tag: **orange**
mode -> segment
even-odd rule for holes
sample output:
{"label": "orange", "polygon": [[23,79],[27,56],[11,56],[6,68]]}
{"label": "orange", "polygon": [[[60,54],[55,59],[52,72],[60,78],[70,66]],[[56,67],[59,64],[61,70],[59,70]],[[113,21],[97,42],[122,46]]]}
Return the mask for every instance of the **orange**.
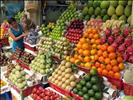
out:
{"label": "orange", "polygon": [[93,34],[91,32],[89,35],[90,40],[93,36]]}
{"label": "orange", "polygon": [[105,58],[105,63],[108,64],[110,63],[110,58]]}
{"label": "orange", "polygon": [[112,68],[112,67],[109,63],[106,67],[106,68],[109,72]]}
{"label": "orange", "polygon": [[119,72],[119,67],[117,66],[113,66],[112,70],[114,71],[112,72]]}
{"label": "orange", "polygon": [[121,56],[120,57],[123,55],[119,52],[117,52],[117,56]]}
{"label": "orange", "polygon": [[79,49],[78,52],[81,56],[83,53],[83,49]]}
{"label": "orange", "polygon": [[96,39],[95,42],[96,44],[100,44],[101,40],[100,42],[100,39]]}
{"label": "orange", "polygon": [[117,56],[117,60],[120,64],[121,63],[123,62],[123,58],[119,56],[118,58]]}
{"label": "orange", "polygon": [[92,66],[91,68],[96,69],[96,66]]}
{"label": "orange", "polygon": [[114,47],[110,46],[107,48],[108,53],[109,52],[114,52],[115,51]]}
{"label": "orange", "polygon": [[84,50],[89,48],[89,44],[88,43],[84,43],[82,46],[82,50],[83,48]]}
{"label": "orange", "polygon": [[93,43],[92,48],[96,49],[98,47],[96,46],[98,45],[94,44]]}
{"label": "orange", "polygon": [[84,56],[89,56],[90,52],[88,50],[84,50],[83,53]]}
{"label": "orange", "polygon": [[70,57],[70,62],[74,63],[75,61],[76,60],[72,57],[71,59]]}
{"label": "orange", "polygon": [[86,30],[83,34],[83,37],[89,37],[88,31],[87,33]]}
{"label": "orange", "polygon": [[83,58],[79,55],[78,54],[78,59],[81,61],[83,61]]}
{"label": "orange", "polygon": [[90,53],[92,54],[90,55],[92,55],[96,54],[97,50],[96,49],[92,49]]}
{"label": "orange", "polygon": [[112,61],[111,59],[111,64],[112,66],[117,65],[117,60],[113,59]]}
{"label": "orange", "polygon": [[77,48],[81,48],[82,46],[81,42],[80,44],[79,42],[77,45]]}
{"label": "orange", "polygon": [[98,67],[100,67],[100,63],[99,62],[95,62],[95,66]]}
{"label": "orange", "polygon": [[97,34],[97,30],[96,29],[92,29],[92,33],[95,34]]}
{"label": "orange", "polygon": [[84,62],[89,62],[90,61],[90,57],[89,56],[85,56],[84,58]]}
{"label": "orange", "polygon": [[93,37],[94,39],[98,39],[99,38],[99,34],[94,34]]}
{"label": "orange", "polygon": [[99,55],[95,55],[94,57],[96,62],[96,59],[97,61],[99,57],[97,56]]}
{"label": "orange", "polygon": [[125,67],[123,63],[121,63],[118,65],[120,70],[123,70]]}
{"label": "orange", "polygon": [[77,58],[77,61],[76,59],[74,63],[78,65],[80,64],[80,62]]}
{"label": "orange", "polygon": [[75,59],[78,59],[78,55],[76,53],[74,56]]}
{"label": "orange", "polygon": [[101,62],[104,62],[104,58],[105,57],[101,56],[97,59]]}
{"label": "orange", "polygon": [[108,74],[110,77],[114,77],[114,72],[113,71],[109,71]]}
{"label": "orange", "polygon": [[120,79],[121,75],[121,74],[117,72],[117,73],[114,74],[114,78],[119,79]]}
{"label": "orange", "polygon": [[107,76],[108,72],[106,69],[103,69],[102,74],[103,75]]}
{"label": "orange", "polygon": [[102,57],[108,57],[108,55],[107,51],[104,51],[102,55],[104,56]]}
{"label": "orange", "polygon": [[98,56],[102,56],[102,50],[98,50],[97,53]]}
{"label": "orange", "polygon": [[85,43],[86,41],[86,39],[85,38],[81,38],[79,42],[81,43]]}
{"label": "orange", "polygon": [[99,45],[101,44],[97,45],[97,49],[100,49],[101,45]]}
{"label": "orange", "polygon": [[92,44],[95,43],[95,39],[91,39],[90,43]]}
{"label": "orange", "polygon": [[74,47],[74,51],[77,51],[78,50],[77,46],[75,49]]}
{"label": "orange", "polygon": [[115,59],[116,55],[114,52],[110,52],[112,53],[109,53],[109,58],[111,59]]}
{"label": "orange", "polygon": [[107,45],[103,44],[105,45],[101,45],[100,49],[103,51],[106,51],[107,47]]}
{"label": "orange", "polygon": [[88,63],[85,63],[84,67],[85,65],[85,67],[90,69],[91,67],[91,63],[87,62]]}

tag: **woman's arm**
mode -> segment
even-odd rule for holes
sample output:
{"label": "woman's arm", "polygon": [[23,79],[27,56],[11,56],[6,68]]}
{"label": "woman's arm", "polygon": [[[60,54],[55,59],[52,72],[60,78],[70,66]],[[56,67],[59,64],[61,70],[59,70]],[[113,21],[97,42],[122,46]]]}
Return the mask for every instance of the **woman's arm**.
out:
{"label": "woman's arm", "polygon": [[9,36],[15,41],[17,41],[22,38],[26,36],[28,34],[24,34],[24,33],[21,35],[17,37],[15,37],[13,33],[9,32]]}

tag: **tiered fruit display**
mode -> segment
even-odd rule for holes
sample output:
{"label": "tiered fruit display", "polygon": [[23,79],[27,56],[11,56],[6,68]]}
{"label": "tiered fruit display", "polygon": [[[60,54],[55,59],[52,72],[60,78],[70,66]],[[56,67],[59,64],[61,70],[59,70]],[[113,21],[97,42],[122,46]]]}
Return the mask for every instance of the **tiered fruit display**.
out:
{"label": "tiered fruit display", "polygon": [[37,46],[39,52],[44,52],[44,51],[48,52],[52,47],[53,46],[53,42],[52,38],[48,37],[42,37],[38,43]]}
{"label": "tiered fruit display", "polygon": [[130,27],[126,26],[125,27],[121,29],[120,27],[115,27],[111,28],[113,27],[109,28],[107,27],[103,33],[104,33],[104,35],[101,40],[103,44],[104,43],[107,43],[115,48],[115,50],[123,54],[124,61],[127,61],[133,63],[133,55],[132,57],[133,53],[133,45],[132,47],[133,43],[133,37],[131,35],[133,31]]}
{"label": "tiered fruit display", "polygon": [[63,58],[70,53],[71,48],[71,44],[70,43],[65,37],[62,37],[58,40],[54,40],[54,45],[52,54],[57,57],[59,58]]}
{"label": "tiered fruit display", "polygon": [[60,87],[66,90],[71,90],[76,84],[76,78],[72,69],[72,63],[69,62],[65,60],[63,60],[57,69],[54,69],[56,70],[52,73],[52,77],[51,75],[48,80]]}
{"label": "tiered fruit display", "polygon": [[54,65],[51,57],[52,57],[50,53],[42,53],[38,54],[36,58],[33,60],[29,66],[32,67],[30,68],[36,72],[43,74],[48,74],[52,72],[53,70],[53,65]]}
{"label": "tiered fruit display", "polygon": [[121,77],[120,71],[121,71],[123,70],[125,66],[124,67],[123,59],[121,53],[115,51],[114,47],[104,44],[100,46],[98,52],[97,50],[97,54],[95,56],[95,66],[98,70],[99,74],[106,76],[112,77],[118,79],[122,78]]}
{"label": "tiered fruit display", "polygon": [[92,66],[93,68],[92,63],[94,63],[95,54],[97,53],[97,50],[100,43],[100,36],[97,31],[96,29],[92,28],[87,28],[85,32],[84,30],[83,36],[79,41],[74,50],[75,50],[74,54],[75,53],[71,58],[70,56],[70,61],[73,63],[79,64],[80,62],[80,66],[85,67],[90,69]]}
{"label": "tiered fruit display", "polygon": [[55,92],[52,91],[52,90],[45,88],[47,89],[43,89],[40,85],[40,87],[36,87],[32,90],[32,94],[31,94],[33,99],[36,100],[61,100],[62,96],[61,96]]}
{"label": "tiered fruit display", "polygon": [[29,33],[24,39],[24,41],[32,45],[36,45],[40,38],[38,32],[40,30],[34,29],[30,29]]}
{"label": "tiered fruit display", "polygon": [[71,21],[73,19],[78,17],[78,13],[76,11],[76,6],[72,4],[73,5],[70,5],[66,11],[60,16],[56,23],[55,27],[52,31],[50,36],[52,39],[56,39],[57,40],[64,34],[64,30],[66,26],[66,23]]}
{"label": "tiered fruit display", "polygon": [[6,57],[4,53],[0,53],[0,65],[3,66],[7,65],[9,61],[9,58]]}
{"label": "tiered fruit display", "polygon": [[95,69],[91,69],[90,72],[91,73],[89,73],[83,77],[84,78],[80,80],[73,89],[73,91],[74,93],[79,95],[79,96],[83,97],[83,100],[102,100],[102,82],[99,77],[96,70]]}
{"label": "tiered fruit display", "polygon": [[50,23],[47,25],[42,24],[40,28],[40,29],[42,32],[44,36],[49,36],[52,31],[53,30],[55,26],[54,23]]}
{"label": "tiered fruit display", "polygon": [[14,69],[13,69],[9,75],[9,80],[13,82],[12,83],[16,85],[19,89],[23,89],[28,86],[27,85],[26,76],[25,78],[26,74],[23,70],[19,65],[16,65]]}
{"label": "tiered fruit display", "polygon": [[91,18],[102,18],[103,20],[104,21],[105,21],[111,18],[112,19],[116,19],[123,20],[128,23],[131,23],[131,15],[132,5],[132,1],[128,0],[127,1],[123,0],[118,0],[120,1],[88,1],[88,2],[87,6],[84,7],[82,12],[82,16],[80,16],[86,20],[90,19]]}
{"label": "tiered fruit display", "polygon": [[68,27],[67,32],[65,35],[65,36],[70,42],[77,43],[79,40],[81,38],[84,26],[84,24],[82,20],[76,19],[77,20],[73,20]]}

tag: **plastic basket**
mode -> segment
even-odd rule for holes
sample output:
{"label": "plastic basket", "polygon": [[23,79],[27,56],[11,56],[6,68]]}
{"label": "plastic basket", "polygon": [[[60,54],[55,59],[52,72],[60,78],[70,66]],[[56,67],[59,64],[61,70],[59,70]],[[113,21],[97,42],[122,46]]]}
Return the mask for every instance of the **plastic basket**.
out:
{"label": "plastic basket", "polygon": [[48,80],[50,87],[51,87],[60,93],[66,96],[70,96],[70,91],[65,90],[56,85],[49,81]]}
{"label": "plastic basket", "polygon": [[123,83],[124,87],[123,85],[124,89],[124,93],[127,95],[133,96],[133,85],[128,84],[124,82]]}

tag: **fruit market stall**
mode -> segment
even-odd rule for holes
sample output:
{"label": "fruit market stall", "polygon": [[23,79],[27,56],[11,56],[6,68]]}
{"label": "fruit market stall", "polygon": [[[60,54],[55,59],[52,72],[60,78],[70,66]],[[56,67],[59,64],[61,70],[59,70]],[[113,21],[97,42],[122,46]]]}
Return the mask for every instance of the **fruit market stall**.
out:
{"label": "fruit market stall", "polygon": [[[131,24],[131,15],[132,1],[96,1],[86,0],[84,5],[82,9],[77,7],[78,3],[68,5],[67,9],[62,13],[56,22],[50,22],[47,24],[43,24],[34,32],[30,34],[24,39],[25,45],[26,50],[22,51],[19,48],[13,53],[9,51],[0,52],[0,64],[1,70],[3,74],[1,78],[1,90],[6,85],[12,96],[13,100],[26,100],[24,99],[33,100],[133,100],[133,78],[132,80],[133,72],[133,28]],[[10,52],[10,55],[7,53]]]}

